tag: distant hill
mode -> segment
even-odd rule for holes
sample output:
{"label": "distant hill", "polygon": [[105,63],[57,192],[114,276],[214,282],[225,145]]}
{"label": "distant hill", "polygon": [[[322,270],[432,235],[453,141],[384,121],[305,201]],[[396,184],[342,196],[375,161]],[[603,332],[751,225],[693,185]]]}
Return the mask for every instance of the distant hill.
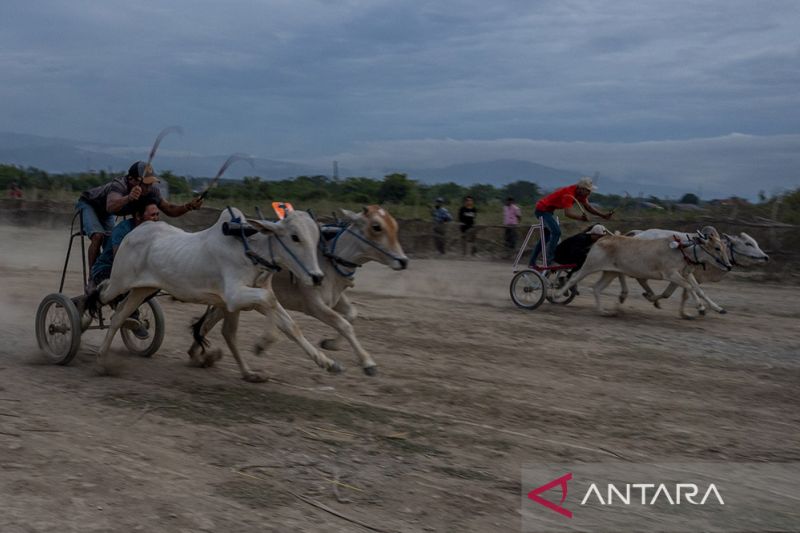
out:
{"label": "distant hill", "polygon": [[512,182],[522,180],[535,182],[545,189],[553,188],[574,182],[585,174],[572,170],[557,169],[529,161],[508,159],[457,164],[439,168],[408,170],[409,177],[429,183],[454,182],[462,184],[470,184],[481,183],[499,186]]}
{"label": "distant hill", "polygon": [[[13,164],[25,167],[36,167],[52,173],[84,172],[90,170],[125,171],[134,160],[146,158],[146,150],[138,151],[125,146],[6,132],[0,132],[0,163]],[[396,169],[368,169],[355,167],[348,169],[348,176],[364,176],[379,179],[392,172],[405,172],[411,178],[426,183],[454,182],[463,185],[487,183],[498,187],[519,180],[534,181],[545,191],[572,183],[584,175],[592,175],[594,170],[559,169],[524,160],[498,159],[489,161],[454,164],[438,168]],[[255,158],[253,167],[242,162],[233,165],[226,173],[226,178],[241,178],[245,176],[258,176],[269,180],[282,179],[303,175],[329,175],[329,170],[292,162]],[[228,155],[176,155],[163,148],[157,156],[154,165],[157,171],[169,170],[178,175],[200,177],[209,177],[215,174]],[[673,188],[667,184],[645,185],[629,180],[622,180],[601,175],[598,192],[609,194],[651,195],[677,197],[689,191]]]}
{"label": "distant hill", "polygon": [[[90,170],[110,170],[114,172],[126,171],[135,160],[146,158],[147,152],[140,153],[123,146],[79,141],[5,132],[0,132],[0,163],[12,164],[26,167],[33,166],[52,173],[84,172]],[[204,176],[214,176],[228,155],[203,156],[199,155],[174,155],[162,149],[154,162],[156,170],[170,170],[179,175]],[[294,163],[255,158],[253,167],[245,163],[236,163],[226,173],[227,177],[239,178],[249,175],[258,175],[266,179],[280,179],[305,174],[318,174],[315,169]]]}

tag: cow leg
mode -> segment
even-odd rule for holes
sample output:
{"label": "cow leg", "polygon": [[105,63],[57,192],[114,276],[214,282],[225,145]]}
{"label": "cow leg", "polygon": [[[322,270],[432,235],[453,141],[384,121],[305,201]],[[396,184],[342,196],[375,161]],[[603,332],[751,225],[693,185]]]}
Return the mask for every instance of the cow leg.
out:
{"label": "cow leg", "polygon": [[652,303],[657,308],[661,308],[659,301],[660,297],[656,297],[655,293],[649,285],[648,280],[641,278],[637,278],[637,281],[640,285],[645,291],[642,296]]}
{"label": "cow leg", "polygon": [[267,301],[257,307],[257,310],[269,318],[274,317],[277,327],[288,337],[300,346],[318,366],[327,370],[333,373],[340,373],[344,368],[337,362],[329,358],[323,353],[314,347],[303,335],[300,329],[288,313],[278,301],[272,293],[269,293]]}
{"label": "cow leg", "polygon": [[[348,299],[345,294],[341,294],[338,302],[333,307],[333,309],[347,320],[350,324],[354,324],[354,322],[357,317],[357,310],[353,304]],[[327,350],[341,350],[342,342],[346,339],[340,334],[336,338],[322,340],[321,347]]]}
{"label": "cow leg", "polygon": [[594,284],[593,290],[596,301],[596,308],[601,315],[608,316],[614,316],[618,313],[616,310],[612,311],[605,311],[602,306],[600,296],[602,292],[613,280],[618,278],[618,273],[606,271],[607,272],[603,272],[602,277]]}
{"label": "cow leg", "polygon": [[377,365],[366,350],[362,346],[356,336],[352,324],[333,309],[327,306],[319,295],[315,294],[311,301],[306,300],[307,312],[321,321],[337,330],[342,337],[346,338],[351,345],[356,354],[365,373],[370,376],[374,376],[377,372]]}
{"label": "cow leg", "polygon": [[568,282],[562,287],[561,291],[564,296],[568,296],[572,288],[576,286],[580,281],[589,275],[600,269],[591,267],[589,260],[587,260],[578,272],[569,278]]}
{"label": "cow leg", "polygon": [[688,281],[691,285],[697,295],[703,300],[715,311],[721,314],[725,314],[726,312],[723,308],[714,302],[708,297],[706,296],[699,283],[693,274],[694,273],[689,273],[687,277]]}
{"label": "cow leg", "polygon": [[683,289],[681,295],[680,305],[680,309],[679,311],[681,316],[685,318],[692,318],[691,316],[686,314],[685,309],[685,305],[688,298],[688,291],[685,289]]}
{"label": "cow leg", "polygon": [[626,301],[629,292],[626,280],[624,274],[618,274],[618,278],[620,285],[621,290],[618,297],[620,305]]}
{"label": "cow leg", "polygon": [[96,371],[102,375],[110,375],[115,371],[109,363],[114,359],[109,357],[109,351],[112,340],[125,321],[156,289],[144,288],[138,288],[130,291],[123,301],[117,308],[110,320],[109,326],[102,344],[98,349]]}
{"label": "cow leg", "polygon": [[240,311],[234,312],[225,312],[224,316],[224,320],[222,328],[222,334],[232,354],[238,365],[244,380],[250,382],[263,382],[268,379],[261,374],[252,371],[244,360],[239,352],[236,340],[236,334],[238,327]]}
{"label": "cow leg", "polygon": [[261,356],[267,353],[272,345],[278,340],[277,329],[274,322],[274,318],[271,313],[263,314],[266,320],[262,334],[256,342],[254,349],[254,355]]}
{"label": "cow leg", "polygon": [[208,352],[205,347],[198,339],[204,339],[217,323],[225,317],[225,311],[217,306],[209,306],[205,314],[192,327],[195,340],[187,353],[190,357],[190,365],[205,368],[213,366],[222,356],[221,350],[217,349]]}
{"label": "cow leg", "polygon": [[[688,291],[696,305],[699,314],[704,315],[706,310],[702,302],[693,289],[690,283],[678,272],[674,271],[664,276],[667,280]],[[685,313],[683,306],[681,304],[680,315],[681,317],[687,319],[692,319],[693,317]]]}

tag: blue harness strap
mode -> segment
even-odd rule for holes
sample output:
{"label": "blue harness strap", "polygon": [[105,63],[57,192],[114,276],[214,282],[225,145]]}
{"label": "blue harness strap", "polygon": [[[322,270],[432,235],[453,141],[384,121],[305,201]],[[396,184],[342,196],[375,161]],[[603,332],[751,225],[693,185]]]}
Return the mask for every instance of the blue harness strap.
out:
{"label": "blue harness strap", "polygon": [[231,222],[239,225],[240,235],[238,236],[243,244],[245,256],[251,261],[253,265],[259,265],[264,267],[273,272],[278,272],[282,269],[278,265],[274,263],[274,254],[272,252],[272,245],[271,240],[268,240],[271,258],[273,256],[273,261],[269,261],[262,257],[250,248],[242,219],[234,214],[231,207],[227,205],[227,209],[231,217]]}

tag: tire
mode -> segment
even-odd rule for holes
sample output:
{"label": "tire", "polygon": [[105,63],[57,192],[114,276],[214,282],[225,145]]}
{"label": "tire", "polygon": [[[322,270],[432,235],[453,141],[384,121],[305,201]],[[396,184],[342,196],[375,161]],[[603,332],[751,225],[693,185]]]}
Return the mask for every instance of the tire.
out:
{"label": "tire", "polygon": [[132,355],[149,358],[158,351],[163,341],[165,330],[165,323],[163,311],[159,303],[153,298],[139,306],[138,310],[140,314],[140,318],[137,324],[141,324],[148,331],[148,337],[144,339],[138,338],[133,332],[130,327],[125,324],[120,328],[120,332],[123,342]]}
{"label": "tire", "polygon": [[547,301],[554,304],[565,305],[569,304],[577,295],[578,293],[577,287],[573,287],[570,291],[569,295],[565,296],[562,294],[561,290],[566,284],[570,276],[571,272],[567,270],[560,270],[554,271],[550,270],[545,275],[550,283],[550,289],[546,297]]}
{"label": "tire", "polygon": [[36,336],[38,345],[52,363],[60,365],[67,365],[73,360],[80,346],[82,329],[80,316],[76,307],[70,298],[62,293],[51,293],[44,298],[37,309],[35,325]]}
{"label": "tire", "polygon": [[538,308],[544,300],[548,291],[548,283],[544,276],[539,272],[534,270],[527,269],[519,272],[513,277],[510,286],[510,293],[512,301],[520,308],[531,310]]}

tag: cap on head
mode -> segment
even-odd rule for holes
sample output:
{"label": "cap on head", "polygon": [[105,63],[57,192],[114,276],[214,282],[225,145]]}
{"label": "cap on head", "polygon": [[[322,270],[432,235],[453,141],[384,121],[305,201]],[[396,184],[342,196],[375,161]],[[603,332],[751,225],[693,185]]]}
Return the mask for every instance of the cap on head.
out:
{"label": "cap on head", "polygon": [[444,201],[443,197],[437,197],[435,200],[436,203],[440,203],[440,204],[444,203]]}
{"label": "cap on head", "polygon": [[128,172],[128,176],[132,178],[140,178],[143,184],[151,185],[160,182],[159,178],[155,174],[152,166],[142,161],[137,161],[131,165]]}
{"label": "cap on head", "polygon": [[604,226],[600,224],[595,224],[590,230],[586,232],[587,234],[592,235],[605,235],[610,233],[608,229]]}
{"label": "cap on head", "polygon": [[577,187],[592,191],[598,189],[593,183],[592,178],[588,177],[582,177],[577,183]]}

